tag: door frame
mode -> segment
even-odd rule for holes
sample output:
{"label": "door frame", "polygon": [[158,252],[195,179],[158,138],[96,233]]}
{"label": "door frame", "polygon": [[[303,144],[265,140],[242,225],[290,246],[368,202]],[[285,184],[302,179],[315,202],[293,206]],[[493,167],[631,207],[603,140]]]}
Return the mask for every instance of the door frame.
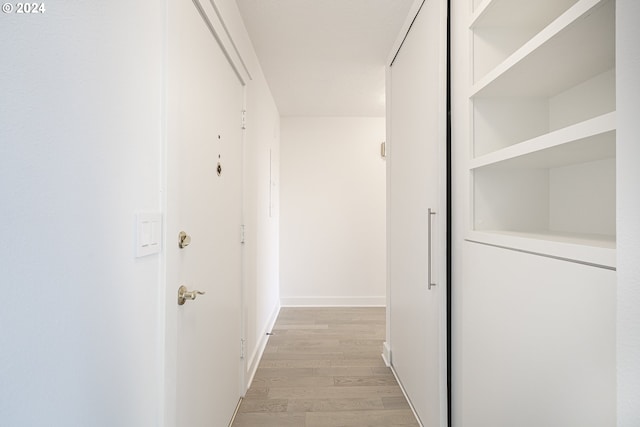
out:
{"label": "door frame", "polygon": [[[161,356],[158,364],[159,382],[158,391],[163,407],[158,408],[159,425],[165,427],[177,427],[177,377],[178,373],[177,358],[177,318],[176,285],[167,281],[168,260],[166,249],[161,255],[159,286],[158,309],[161,328],[158,332],[158,352]],[[231,34],[218,4],[221,0],[191,0],[194,6],[202,18],[204,24],[209,30],[237,77],[243,89],[243,109],[246,109],[247,85],[252,78],[248,68]],[[168,166],[168,100],[166,95],[169,83],[167,74],[165,71],[162,84],[165,95],[163,101],[164,109],[162,136],[161,177],[162,189],[161,202],[164,219],[162,227],[164,245],[173,243],[176,237],[168,234],[166,217],[169,210],[169,200],[166,193],[169,187]],[[239,339],[238,351],[240,355],[240,343],[246,339],[246,320],[244,312],[246,306],[244,247],[241,245],[241,258],[240,321],[241,329]],[[243,358],[238,376],[241,394],[246,391],[246,382],[244,376],[246,369],[246,358]],[[168,64],[168,38],[175,36],[168,32],[164,42],[165,60],[165,68]],[[243,127],[241,140],[242,160],[244,168],[245,148],[245,132]],[[242,223],[244,223],[244,204],[241,209],[242,215]],[[165,13],[168,14],[169,7],[165,5]],[[239,111],[238,120],[239,125],[241,119]],[[244,192],[244,180],[241,185]],[[168,0],[176,2],[182,0]]]}

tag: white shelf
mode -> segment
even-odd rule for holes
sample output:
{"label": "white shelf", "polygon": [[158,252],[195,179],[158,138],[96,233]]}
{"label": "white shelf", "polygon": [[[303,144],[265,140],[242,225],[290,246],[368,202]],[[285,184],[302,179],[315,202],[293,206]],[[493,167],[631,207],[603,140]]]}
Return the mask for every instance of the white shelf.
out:
{"label": "white shelf", "polygon": [[516,168],[551,168],[592,161],[605,158],[615,157],[615,132],[616,126],[615,111],[592,119],[548,133],[539,137],[531,139],[470,160],[470,170],[485,167]]}
{"label": "white shelf", "polygon": [[484,17],[488,15],[488,11],[495,6],[499,2],[496,0],[485,0],[477,7],[474,10],[471,17],[471,23],[469,26],[470,29],[474,29],[474,28],[479,26],[479,23],[482,21]]}
{"label": "white shelf", "polygon": [[470,26],[473,32],[473,44],[475,53],[473,61],[473,83],[484,76],[520,48],[534,36],[579,0],[490,0],[482,3],[476,11]]}
{"label": "white shelf", "polygon": [[558,16],[568,9],[572,5],[579,0],[486,0],[475,9],[471,18],[470,29],[477,29],[482,27],[505,26],[505,23],[512,27],[527,27],[541,29],[552,20],[552,18]]}
{"label": "white shelf", "polygon": [[470,89],[472,144],[469,165],[471,215],[469,241],[608,268],[615,269],[616,199],[615,0],[487,0],[477,3],[470,23],[473,83]]}
{"label": "white shelf", "polygon": [[[581,0],[555,20],[475,84],[472,88],[472,97],[549,97],[605,71],[614,67],[615,63],[615,2],[611,0]],[[493,3],[485,5],[484,10],[488,10]]]}
{"label": "white shelf", "polygon": [[585,234],[553,232],[548,231],[536,232],[521,232],[497,230],[493,231],[469,231],[466,240],[468,241],[516,250],[578,262],[612,269],[616,268],[616,261],[615,238],[608,236]]}

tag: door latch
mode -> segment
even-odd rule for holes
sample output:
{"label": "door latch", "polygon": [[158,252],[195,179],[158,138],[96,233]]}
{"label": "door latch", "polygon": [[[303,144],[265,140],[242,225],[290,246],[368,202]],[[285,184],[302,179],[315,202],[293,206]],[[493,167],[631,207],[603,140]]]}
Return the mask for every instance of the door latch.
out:
{"label": "door latch", "polygon": [[195,300],[198,294],[199,295],[204,295],[205,293],[206,292],[197,290],[189,291],[188,291],[186,286],[185,285],[181,285],[178,291],[178,305],[184,305],[187,299],[191,300]]}

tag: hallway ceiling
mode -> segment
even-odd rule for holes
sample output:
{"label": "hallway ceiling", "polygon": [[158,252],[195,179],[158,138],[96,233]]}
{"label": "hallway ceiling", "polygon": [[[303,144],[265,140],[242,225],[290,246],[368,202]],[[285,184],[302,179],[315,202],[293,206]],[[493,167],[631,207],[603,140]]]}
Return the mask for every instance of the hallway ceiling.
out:
{"label": "hallway ceiling", "polygon": [[236,0],[246,25],[281,116],[384,116],[384,66],[393,44],[414,0]]}

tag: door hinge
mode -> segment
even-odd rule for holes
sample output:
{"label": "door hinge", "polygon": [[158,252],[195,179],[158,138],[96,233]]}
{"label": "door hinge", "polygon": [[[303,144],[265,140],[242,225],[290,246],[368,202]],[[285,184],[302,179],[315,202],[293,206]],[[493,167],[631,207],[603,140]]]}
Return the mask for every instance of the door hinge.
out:
{"label": "door hinge", "polygon": [[243,130],[246,129],[246,110],[242,110],[241,121],[241,127]]}
{"label": "door hinge", "polygon": [[244,244],[245,242],[245,225],[241,225],[240,228],[240,243]]}
{"label": "door hinge", "polygon": [[245,339],[241,339],[240,359],[244,359],[245,357]]}

